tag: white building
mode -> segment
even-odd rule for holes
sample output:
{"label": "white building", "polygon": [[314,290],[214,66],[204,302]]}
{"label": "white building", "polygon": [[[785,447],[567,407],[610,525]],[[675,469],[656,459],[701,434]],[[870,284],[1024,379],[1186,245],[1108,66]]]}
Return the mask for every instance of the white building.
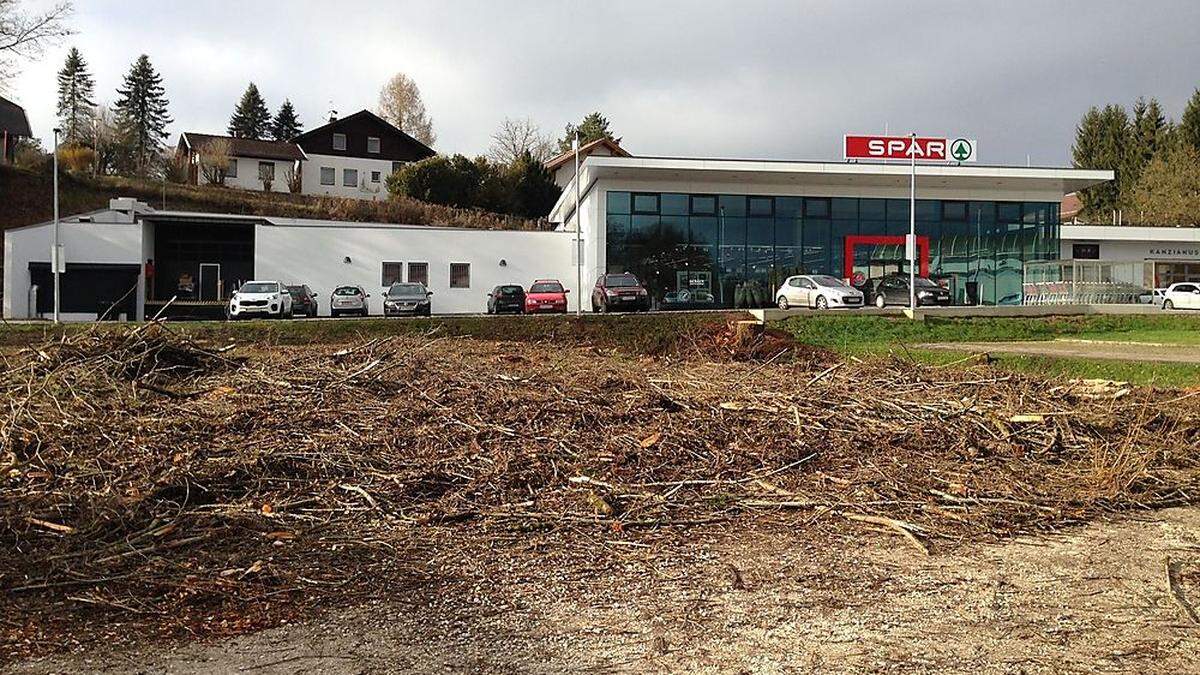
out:
{"label": "white building", "polygon": [[386,178],[406,163],[434,156],[434,151],[373,113],[364,110],[344,118],[335,119],[290,141],[268,141],[186,132],[181,135],[176,152],[188,162],[190,183],[197,184],[211,183],[214,170],[206,161],[216,144],[223,146],[231,161],[224,171],[222,184],[229,187],[258,191],[288,192],[374,200],[387,198]]}
{"label": "white building", "polygon": [[[154,210],[131,199],[116,199],[103,210],[64,219],[59,228],[67,269],[61,276],[61,307],[66,319],[91,320],[114,303],[113,314],[139,319],[157,312],[173,296],[172,313],[219,316],[226,300],[240,283],[250,279],[277,279],[289,285],[307,284],[317,295],[320,315],[329,315],[329,295],[339,285],[360,285],[370,293],[371,313],[382,314],[382,295],[394,281],[422,281],[433,293],[433,313],[473,313],[485,311],[487,295],[496,285],[516,283],[527,286],[537,278],[573,278],[570,260],[571,232],[492,230],[329,221]],[[43,223],[5,231],[3,313],[6,318],[48,317],[53,307],[50,261],[52,223]]]}

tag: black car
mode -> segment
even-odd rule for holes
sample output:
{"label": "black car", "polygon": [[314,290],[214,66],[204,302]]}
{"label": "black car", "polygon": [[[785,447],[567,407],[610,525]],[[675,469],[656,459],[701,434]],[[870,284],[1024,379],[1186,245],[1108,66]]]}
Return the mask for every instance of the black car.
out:
{"label": "black car", "polygon": [[[873,302],[876,307],[883,308],[889,305],[908,306],[910,301],[909,288],[909,276],[900,274],[868,280],[866,293],[868,302]],[[918,306],[949,306],[952,301],[949,291],[927,278],[919,276],[915,278],[916,302]]]}
{"label": "black car", "polygon": [[526,298],[524,288],[519,285],[498,285],[488,294],[487,307],[487,314],[511,313],[520,314],[524,312]]}
{"label": "black car", "polygon": [[394,283],[389,289],[384,298],[384,316],[418,315],[431,316],[431,302],[430,297],[433,293],[420,283]]}
{"label": "black car", "polygon": [[318,313],[317,299],[311,288],[306,285],[293,285],[286,287],[292,298],[293,315],[298,316],[316,317]]}

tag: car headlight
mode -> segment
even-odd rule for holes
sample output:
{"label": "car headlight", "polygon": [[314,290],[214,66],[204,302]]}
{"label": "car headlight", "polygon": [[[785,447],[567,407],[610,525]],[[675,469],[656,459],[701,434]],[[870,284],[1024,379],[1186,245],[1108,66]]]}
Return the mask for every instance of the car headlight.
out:
{"label": "car headlight", "polygon": [[617,297],[618,295],[619,294],[615,291],[607,288],[605,292],[607,296],[612,297]]}

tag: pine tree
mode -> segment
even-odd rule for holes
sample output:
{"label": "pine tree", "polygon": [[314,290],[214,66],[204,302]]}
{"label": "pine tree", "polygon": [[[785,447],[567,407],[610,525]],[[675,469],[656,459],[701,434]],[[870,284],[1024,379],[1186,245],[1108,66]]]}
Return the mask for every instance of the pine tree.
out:
{"label": "pine tree", "polygon": [[114,105],[123,134],[127,139],[135,168],[140,173],[144,171],[152,157],[156,156],[167,136],[166,126],[173,121],[168,114],[169,102],[166,98],[161,76],[156,73],[147,55],[143,54],[137,59],[124,79],[124,86],[118,89],[119,100]]}
{"label": "pine tree", "polygon": [[1082,118],[1076,131],[1076,139],[1073,149],[1073,160],[1075,167],[1080,168],[1114,170],[1117,179],[1080,192],[1084,217],[1105,222],[1111,217],[1112,212],[1121,208],[1122,189],[1129,166],[1128,160],[1131,144],[1131,128],[1126,110],[1118,105],[1107,105],[1102,110],[1092,107]]}
{"label": "pine tree", "polygon": [[264,100],[255,84],[251,82],[240,99],[230,120],[228,128],[228,134],[236,138],[261,139],[267,138],[271,125],[271,116]]}
{"label": "pine tree", "polygon": [[559,140],[559,153],[571,150],[576,131],[578,131],[581,145],[603,138],[613,140],[614,136],[609,129],[609,121],[598,111],[586,116],[578,127],[572,124],[566,124],[564,137]]}
{"label": "pine tree", "polygon": [[1200,151],[1200,88],[1197,88],[1187,104],[1179,123],[1178,130],[1179,140],[1195,149]]}
{"label": "pine tree", "polygon": [[63,140],[65,144],[85,145],[89,139],[89,122],[95,105],[94,98],[94,80],[88,71],[86,63],[77,49],[72,47],[67,56],[64,67],[58,74],[58,97],[57,114],[64,133]]}
{"label": "pine tree", "polygon": [[1122,203],[1128,204],[1145,168],[1166,146],[1168,130],[1168,125],[1159,102],[1153,98],[1148,101],[1139,97],[1134,105],[1132,126],[1130,132],[1130,144],[1127,155],[1127,162],[1122,189]]}
{"label": "pine tree", "polygon": [[288,141],[301,134],[303,126],[299,121],[293,106],[289,100],[285,99],[271,123],[271,136],[277,141]]}

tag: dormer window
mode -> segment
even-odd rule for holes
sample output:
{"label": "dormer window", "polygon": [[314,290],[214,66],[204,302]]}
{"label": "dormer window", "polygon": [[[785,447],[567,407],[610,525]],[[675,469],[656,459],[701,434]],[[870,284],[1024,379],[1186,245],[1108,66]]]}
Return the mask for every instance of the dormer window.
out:
{"label": "dormer window", "polygon": [[378,154],[380,153],[380,138],[376,137],[368,137],[367,142],[367,153]]}
{"label": "dormer window", "polygon": [[333,133],[333,150],[345,151],[347,147],[347,136],[343,133]]}

